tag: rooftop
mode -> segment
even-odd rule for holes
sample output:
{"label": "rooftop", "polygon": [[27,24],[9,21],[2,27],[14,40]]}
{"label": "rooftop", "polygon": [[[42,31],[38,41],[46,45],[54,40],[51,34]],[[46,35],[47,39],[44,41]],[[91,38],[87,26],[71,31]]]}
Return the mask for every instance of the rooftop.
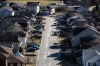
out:
{"label": "rooftop", "polygon": [[0,42],[19,42],[18,39],[18,37],[25,37],[25,35],[27,35],[22,32],[0,32]]}
{"label": "rooftop", "polygon": [[12,48],[7,47],[0,45],[0,51],[1,53],[12,54]]}

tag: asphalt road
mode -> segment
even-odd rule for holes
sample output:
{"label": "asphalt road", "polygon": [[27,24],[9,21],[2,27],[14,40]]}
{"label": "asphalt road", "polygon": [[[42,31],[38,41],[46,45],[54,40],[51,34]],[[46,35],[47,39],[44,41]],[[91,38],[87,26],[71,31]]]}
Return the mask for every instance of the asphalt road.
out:
{"label": "asphalt road", "polygon": [[46,22],[44,29],[45,29],[43,32],[41,43],[39,53],[37,59],[36,66],[60,66],[59,64],[59,60],[58,59],[59,55],[58,52],[59,54],[59,49],[51,49],[50,46],[52,46],[54,42],[57,42],[57,36],[51,36],[52,32],[54,29],[51,25],[53,25],[55,21],[56,20],[52,17],[46,16],[48,17],[44,17],[46,18],[45,22]]}

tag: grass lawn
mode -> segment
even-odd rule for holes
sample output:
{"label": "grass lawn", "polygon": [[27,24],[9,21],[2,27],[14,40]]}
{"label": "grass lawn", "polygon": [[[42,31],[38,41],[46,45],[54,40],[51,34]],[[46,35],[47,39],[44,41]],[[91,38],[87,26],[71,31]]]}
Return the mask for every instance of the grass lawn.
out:
{"label": "grass lawn", "polygon": [[26,66],[36,66],[36,62],[37,58],[36,56],[27,56],[27,62]]}
{"label": "grass lawn", "polygon": [[28,39],[28,43],[34,43],[39,45],[41,43],[41,39],[40,39],[33,37],[30,39]]}
{"label": "grass lawn", "polygon": [[60,44],[61,41],[65,39],[65,37],[58,36],[57,39],[58,37],[58,43]]}
{"label": "grass lawn", "polygon": [[10,2],[19,2],[25,4],[28,2],[39,2],[43,5],[47,5],[55,1],[56,2],[60,1],[58,0],[7,0]]}
{"label": "grass lawn", "polygon": [[40,44],[41,40],[42,39],[37,39],[33,38],[34,43],[36,44]]}

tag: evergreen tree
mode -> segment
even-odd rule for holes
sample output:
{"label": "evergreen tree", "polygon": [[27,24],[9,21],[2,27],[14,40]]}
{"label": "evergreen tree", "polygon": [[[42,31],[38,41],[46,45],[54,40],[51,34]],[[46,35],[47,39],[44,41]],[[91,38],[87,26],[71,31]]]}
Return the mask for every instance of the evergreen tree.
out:
{"label": "evergreen tree", "polygon": [[95,10],[98,11],[99,11],[99,4],[96,4]]}
{"label": "evergreen tree", "polygon": [[96,4],[95,0],[91,0],[92,5],[95,5]]}

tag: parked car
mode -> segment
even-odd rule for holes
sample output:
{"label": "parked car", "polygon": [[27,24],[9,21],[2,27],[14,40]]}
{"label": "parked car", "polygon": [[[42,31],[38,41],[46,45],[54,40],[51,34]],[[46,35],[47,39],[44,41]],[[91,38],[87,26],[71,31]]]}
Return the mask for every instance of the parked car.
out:
{"label": "parked car", "polygon": [[58,43],[54,43],[53,46],[53,48],[58,48],[58,46],[59,48]]}
{"label": "parked car", "polygon": [[58,49],[59,47],[58,43],[53,43],[53,45],[48,48],[54,49]]}
{"label": "parked car", "polygon": [[26,49],[26,52],[35,52],[36,50],[36,48],[32,48],[30,47]]}
{"label": "parked car", "polygon": [[53,25],[51,26],[58,26],[55,24]]}
{"label": "parked car", "polygon": [[39,45],[35,44],[28,44],[26,48],[26,51],[29,52],[33,52],[39,49]]}
{"label": "parked car", "polygon": [[53,32],[52,33],[53,36],[57,36],[58,34],[59,33],[55,31]]}

